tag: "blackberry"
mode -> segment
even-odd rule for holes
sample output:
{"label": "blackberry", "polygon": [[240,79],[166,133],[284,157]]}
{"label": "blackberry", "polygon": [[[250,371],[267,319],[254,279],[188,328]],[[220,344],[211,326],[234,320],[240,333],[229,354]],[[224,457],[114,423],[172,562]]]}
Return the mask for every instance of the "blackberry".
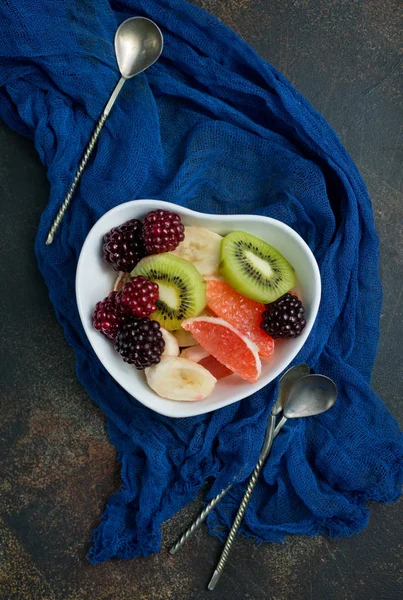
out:
{"label": "blackberry", "polygon": [[266,309],[263,313],[262,317],[261,328],[273,338],[294,338],[300,335],[306,324],[304,316],[305,310],[301,302],[295,294],[287,293],[274,302],[266,305]]}
{"label": "blackberry", "polygon": [[136,219],[132,219],[113,229],[104,235],[103,252],[105,261],[112,265],[116,271],[130,272],[139,261],[146,254],[142,237],[142,225],[140,221]]}
{"label": "blackberry", "polygon": [[149,212],[143,220],[143,238],[147,254],[159,254],[164,252],[173,251],[184,239],[184,227],[178,214],[159,209],[158,210]]}
{"label": "blackberry", "polygon": [[157,302],[159,298],[159,285],[142,276],[134,276],[129,282],[125,284],[117,299],[120,305],[130,310],[136,317],[146,317],[157,310]]}
{"label": "blackberry", "polygon": [[114,340],[118,330],[131,316],[130,311],[117,303],[117,292],[112,292],[102,301],[97,303],[92,315],[94,328],[106,335],[109,339]]}
{"label": "blackberry", "polygon": [[146,317],[144,318],[138,318],[132,317],[129,321],[124,324],[119,330],[116,337],[115,348],[120,354],[125,362],[132,364],[139,370],[160,362],[161,355],[165,347],[165,343],[162,337],[159,323]]}

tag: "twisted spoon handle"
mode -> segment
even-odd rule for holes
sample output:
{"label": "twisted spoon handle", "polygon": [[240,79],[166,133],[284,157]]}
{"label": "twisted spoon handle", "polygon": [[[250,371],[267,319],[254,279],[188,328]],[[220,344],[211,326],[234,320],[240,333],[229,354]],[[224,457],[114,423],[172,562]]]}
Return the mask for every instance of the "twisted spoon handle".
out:
{"label": "twisted spoon handle", "polygon": [[79,181],[83,173],[87,163],[91,155],[103,126],[116,99],[126,79],[122,76],[113,91],[109,100],[101,116],[96,125],[79,165],[72,184],[53,222],[48,234],[46,241],[46,245],[49,245],[53,242],[54,236],[64,216],[72,198]]}
{"label": "twisted spoon handle", "polygon": [[187,540],[190,536],[191,537],[194,533],[201,525],[204,522],[208,515],[215,506],[229,490],[233,486],[230,484],[212,499],[209,504],[205,507],[198,517],[169,551],[171,555],[174,555]]}
{"label": "twisted spoon handle", "polygon": [[209,591],[214,589],[222,573],[230,552],[233,543],[244,516],[248,504],[264,463],[270,451],[273,439],[276,416],[271,413],[269,427],[266,436],[261,455],[257,464],[251,476],[245,493],[228,536],[220,558],[216,568],[208,586]]}
{"label": "twisted spoon handle", "polygon": [[83,156],[80,162],[72,184],[57,214],[49,231],[46,243],[48,245],[52,243],[56,232],[63,218],[72,198],[79,181],[96,143],[102,128],[108,116],[107,114],[103,113],[101,117],[98,121],[90,140],[86,148]]}
{"label": "twisted spoon handle", "polygon": [[[233,484],[230,484],[216,495],[206,506],[197,518],[170,550],[170,554],[174,556],[182,546],[195,532],[206,519],[208,515],[231,488]],[[277,436],[280,430],[284,424],[286,419],[284,417],[277,425],[274,430],[273,439]],[[268,456],[264,455],[263,461]],[[262,453],[265,449],[263,445]],[[261,453],[260,460],[262,457]]]}

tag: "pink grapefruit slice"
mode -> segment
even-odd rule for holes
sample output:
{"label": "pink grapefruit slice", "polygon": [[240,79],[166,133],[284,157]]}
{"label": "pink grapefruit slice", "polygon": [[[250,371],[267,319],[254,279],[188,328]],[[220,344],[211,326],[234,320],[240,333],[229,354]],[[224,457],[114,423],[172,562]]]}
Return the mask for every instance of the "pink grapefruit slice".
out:
{"label": "pink grapefruit slice", "polygon": [[201,364],[203,366],[218,380],[233,374],[233,372],[211,355],[199,344],[194,346],[183,349],[180,356]]}
{"label": "pink grapefruit slice", "polygon": [[207,307],[218,316],[224,319],[238,330],[250,338],[259,347],[259,353],[262,358],[267,359],[271,357],[274,351],[274,340],[266,333],[260,327],[263,312],[265,308],[264,304],[257,302],[242,295],[231,287],[227,282],[216,279],[207,279],[206,286]]}
{"label": "pink grapefruit slice", "polygon": [[233,374],[233,372],[211,355],[209,355],[198,362],[205,368],[218,380],[219,380]]}
{"label": "pink grapefruit slice", "polygon": [[257,382],[261,373],[261,363],[258,348],[256,344],[230,324],[223,319],[215,317],[199,316],[201,317],[191,318],[182,322],[182,328],[190,332],[200,345],[222,364],[242,378],[251,382]]}

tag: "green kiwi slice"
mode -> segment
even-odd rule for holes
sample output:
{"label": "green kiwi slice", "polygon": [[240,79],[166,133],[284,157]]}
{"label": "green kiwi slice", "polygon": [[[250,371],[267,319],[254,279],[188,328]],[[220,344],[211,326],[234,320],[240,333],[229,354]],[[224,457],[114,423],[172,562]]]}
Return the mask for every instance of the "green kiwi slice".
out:
{"label": "green kiwi slice", "polygon": [[132,277],[141,275],[158,284],[159,288],[159,298],[156,311],[149,317],[158,321],[160,325],[169,331],[179,329],[182,321],[189,318],[198,316],[206,306],[206,283],[194,265],[186,260],[168,253],[153,255],[143,258],[136,266],[131,273]]}
{"label": "green kiwi slice", "polygon": [[297,283],[294,269],[286,259],[273,247],[254,235],[241,231],[234,231],[227,235],[221,243],[220,270],[222,275],[233,288],[243,295],[261,303],[272,303],[291,289]]}

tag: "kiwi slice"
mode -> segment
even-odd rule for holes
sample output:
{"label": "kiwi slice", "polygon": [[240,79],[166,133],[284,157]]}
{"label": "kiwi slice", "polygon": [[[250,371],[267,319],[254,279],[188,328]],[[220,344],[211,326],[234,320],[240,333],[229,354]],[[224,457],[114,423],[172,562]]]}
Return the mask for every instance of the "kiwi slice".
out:
{"label": "kiwi slice", "polygon": [[194,265],[186,260],[168,253],[147,256],[139,261],[131,273],[132,277],[141,275],[158,284],[159,288],[159,298],[156,311],[150,315],[150,318],[157,320],[161,326],[170,331],[179,329],[183,320],[198,316],[206,306],[206,283]]}
{"label": "kiwi slice", "polygon": [[227,235],[221,243],[220,269],[221,273],[234,289],[245,296],[261,303],[270,303],[276,300],[291,289],[297,283],[294,269],[286,259],[273,247],[254,235],[241,231],[234,231]]}

